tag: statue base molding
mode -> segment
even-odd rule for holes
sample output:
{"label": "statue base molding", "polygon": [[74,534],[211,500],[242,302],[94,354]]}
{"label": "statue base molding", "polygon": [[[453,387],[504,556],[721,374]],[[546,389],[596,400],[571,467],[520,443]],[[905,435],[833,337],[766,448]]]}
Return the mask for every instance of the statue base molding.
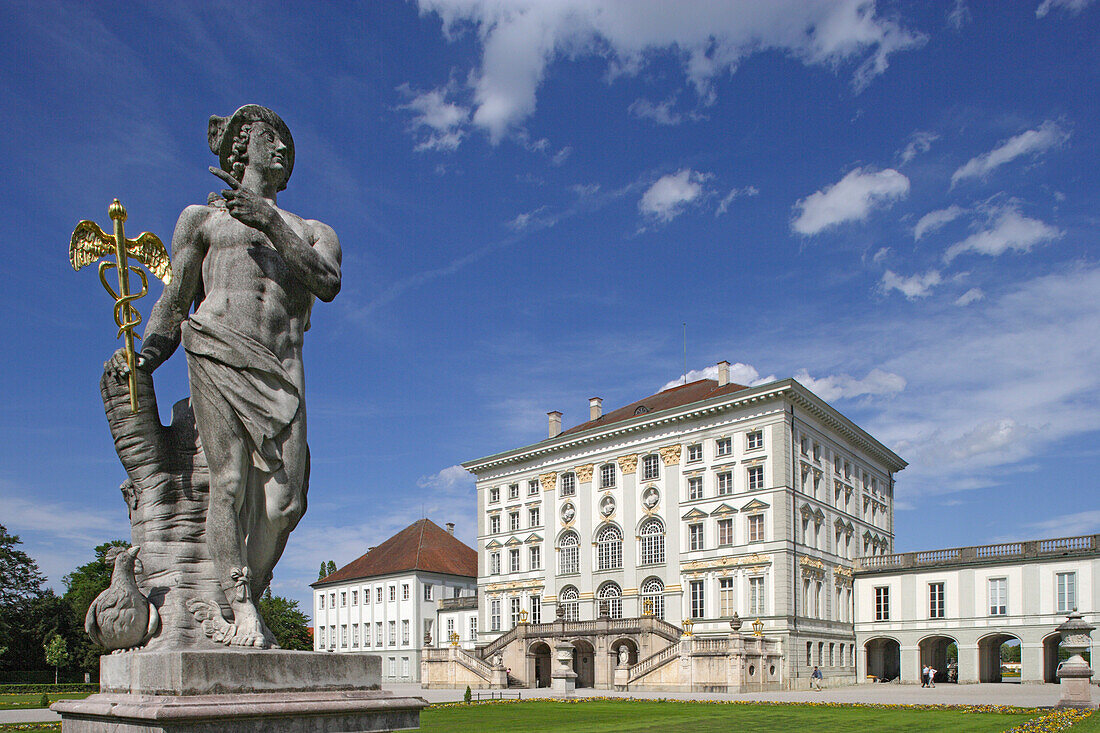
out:
{"label": "statue base molding", "polygon": [[101,657],[101,692],[83,700],[59,701],[50,708],[61,715],[63,733],[85,733],[108,730],[123,733],[249,733],[274,730],[291,732],[332,733],[413,729],[419,727],[419,711],[428,704],[420,697],[398,697],[380,689],[381,659],[363,654],[232,649],[228,650],[192,650],[132,651]]}

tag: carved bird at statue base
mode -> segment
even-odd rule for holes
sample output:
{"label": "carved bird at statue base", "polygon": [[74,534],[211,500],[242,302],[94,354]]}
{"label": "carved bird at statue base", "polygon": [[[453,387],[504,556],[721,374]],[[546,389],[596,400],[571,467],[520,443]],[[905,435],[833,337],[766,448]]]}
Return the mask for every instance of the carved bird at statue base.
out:
{"label": "carved bird at statue base", "polygon": [[142,573],[141,561],[137,558],[139,546],[127,548],[114,547],[107,551],[106,562],[113,562],[113,571],[110,585],[91,604],[85,617],[85,629],[94,642],[114,652],[137,648],[149,641],[159,630],[160,623],[158,611],[138,589],[135,573]]}

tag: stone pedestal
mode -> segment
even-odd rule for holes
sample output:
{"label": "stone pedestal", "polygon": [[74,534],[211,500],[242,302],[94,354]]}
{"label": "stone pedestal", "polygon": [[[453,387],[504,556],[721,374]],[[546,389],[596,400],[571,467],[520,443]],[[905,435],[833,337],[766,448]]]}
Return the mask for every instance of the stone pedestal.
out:
{"label": "stone pedestal", "polygon": [[59,701],[50,708],[62,715],[63,733],[88,733],[103,731],[123,733],[259,733],[263,731],[330,733],[416,729],[419,725],[419,711],[428,704],[421,698],[397,697],[380,689],[381,659],[366,655],[284,651],[283,650],[144,650],[101,657],[100,693],[83,700]]}
{"label": "stone pedestal", "polygon": [[571,696],[575,694],[576,680],[577,675],[572,668],[573,653],[574,647],[567,642],[562,641],[554,645],[556,665],[551,674],[551,688],[554,694],[560,696]]}
{"label": "stone pedestal", "polygon": [[1090,647],[1090,632],[1095,628],[1083,619],[1082,614],[1074,610],[1058,628],[1062,635],[1061,647],[1070,653],[1071,657],[1061,664],[1058,669],[1061,691],[1061,695],[1057,707],[1066,707],[1084,709],[1092,709],[1097,707],[1091,700],[1091,681],[1093,671],[1081,655]]}

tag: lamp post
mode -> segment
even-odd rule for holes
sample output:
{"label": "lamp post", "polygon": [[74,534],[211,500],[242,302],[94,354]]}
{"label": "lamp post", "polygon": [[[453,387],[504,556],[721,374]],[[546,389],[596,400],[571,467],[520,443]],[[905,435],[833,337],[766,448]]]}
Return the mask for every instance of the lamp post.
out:
{"label": "lamp post", "polygon": [[450,643],[452,647],[457,647],[459,643],[459,634],[453,630],[450,635]]}
{"label": "lamp post", "polygon": [[694,625],[694,621],[690,619],[685,619],[683,622],[683,626],[684,636],[688,637],[692,636],[692,629]]}
{"label": "lamp post", "polygon": [[763,636],[763,632],[764,624],[758,617],[752,623],[753,632],[755,636],[759,637]]}
{"label": "lamp post", "polygon": [[527,624],[528,611],[525,609],[521,609],[519,614],[520,618],[520,624]]}

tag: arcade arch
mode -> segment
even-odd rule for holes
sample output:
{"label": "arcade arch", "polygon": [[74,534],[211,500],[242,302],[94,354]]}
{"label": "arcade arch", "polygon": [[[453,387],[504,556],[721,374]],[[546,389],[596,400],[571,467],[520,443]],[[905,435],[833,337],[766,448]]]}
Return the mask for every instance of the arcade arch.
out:
{"label": "arcade arch", "polygon": [[920,679],[920,672],[926,665],[936,669],[935,682],[958,682],[958,641],[952,637],[944,635],[934,635],[922,639],[919,643],[919,665],[913,676],[916,679]]}
{"label": "arcade arch", "polygon": [[900,674],[901,658],[899,642],[893,638],[885,637],[876,637],[867,641],[864,646],[867,674],[873,675],[880,681],[890,681],[898,678]]}
{"label": "arcade arch", "polygon": [[1002,663],[1002,647],[1007,643],[1015,641],[1018,646],[1021,640],[1015,635],[1004,633],[994,633],[981,638],[978,642],[979,657],[978,672],[978,682],[1019,682],[1022,676],[1022,666],[1017,674],[1004,674],[1007,669]]}

